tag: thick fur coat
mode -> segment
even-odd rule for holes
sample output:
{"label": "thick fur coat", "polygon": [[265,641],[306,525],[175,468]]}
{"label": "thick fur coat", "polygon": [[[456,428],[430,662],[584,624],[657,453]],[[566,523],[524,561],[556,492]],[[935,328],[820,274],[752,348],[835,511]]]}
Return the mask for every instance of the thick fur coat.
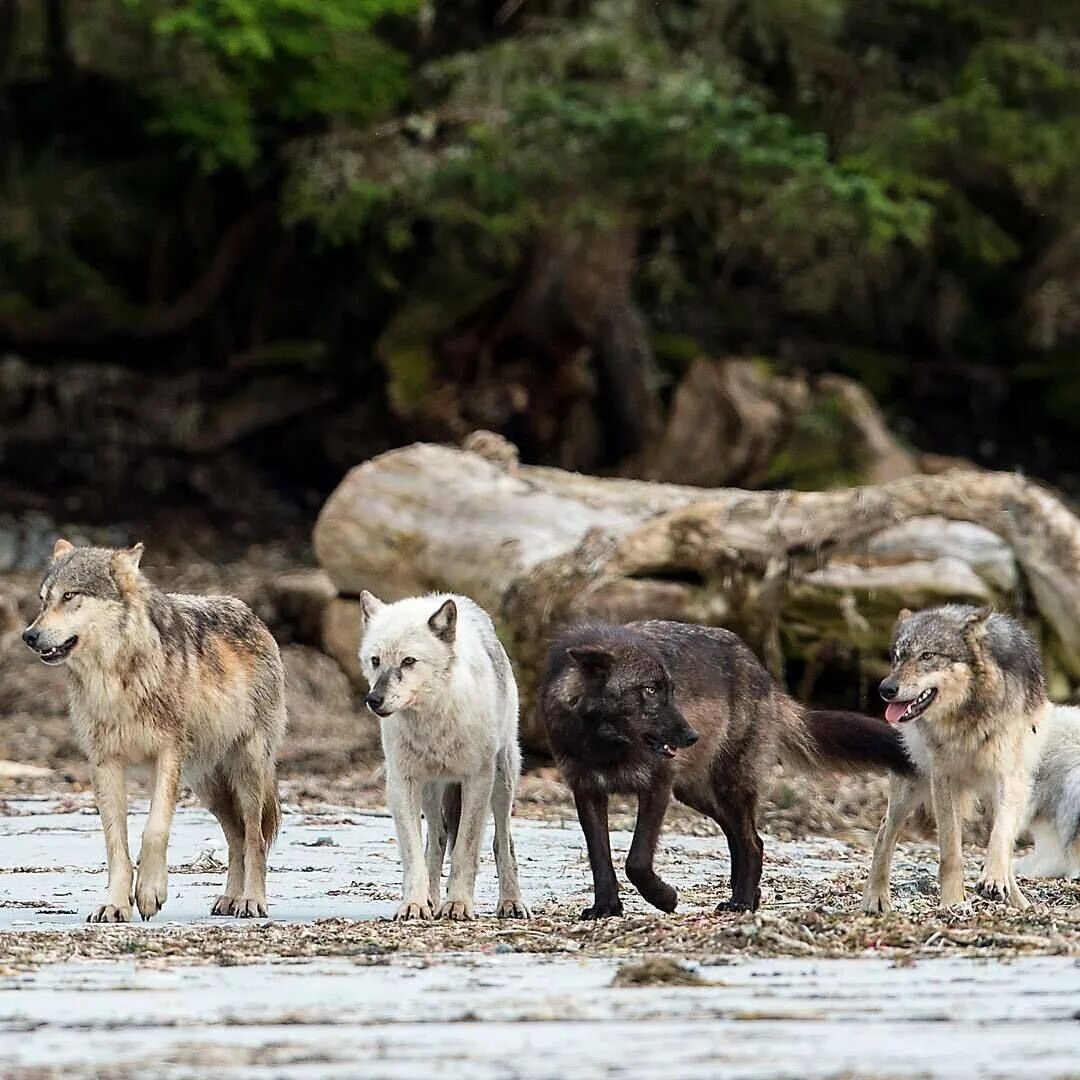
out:
{"label": "thick fur coat", "polygon": [[744,911],[759,906],[764,845],[755,825],[759,798],[772,764],[784,757],[800,768],[912,770],[898,735],[880,720],[849,713],[810,711],[791,699],[773,680],[744,641],[725,629],[672,622],[649,621],[620,626],[600,624],[569,629],[553,642],[539,693],[539,704],[557,762],[575,797],[593,872],[596,898],[582,917],[593,918],[623,913],[608,840],[608,794],[617,792],[638,795],[638,820],[626,867],[628,877],[647,901],[664,911],[674,910],[678,895],[653,870],[653,858],[670,795],[718,821],[726,836],[731,857],[731,898],[719,907]]}
{"label": "thick fur coat", "polygon": [[[241,602],[231,597],[164,594],[138,569],[143,545],[127,550],[80,548],[60,539],[40,588],[41,611],[22,636],[44,663],[66,665],[74,732],[90,763],[95,795],[105,834],[109,876],[107,901],[89,916],[91,921],[130,921],[132,896],[143,919],[156,914],[167,898],[167,842],[181,775],[220,821],[230,849],[226,889],[213,905],[213,914],[247,916],[266,915],[266,853],[280,825],[275,759],[286,725],[283,668],[276,643],[266,626]],[[128,848],[126,769],[142,763],[153,767],[153,794],[135,877]]]}
{"label": "thick fur coat", "polygon": [[891,649],[892,671],[879,688],[887,704],[886,718],[898,726],[918,773],[893,781],[887,813],[879,831],[862,906],[869,912],[890,911],[889,883],[892,856],[899,831],[910,814],[918,808],[931,811],[937,824],[940,850],[940,904],[947,907],[964,903],[962,823],[978,799],[988,806],[994,817],[983,872],[976,886],[981,895],[1021,908],[1029,906],[1012,869],[1012,852],[1016,838],[1029,816],[1033,776],[1041,753],[1047,700],[1039,650],[1027,630],[1015,619],[985,607],[948,605],[915,613],[902,611],[895,626]]}
{"label": "thick fur coat", "polygon": [[[495,820],[494,852],[501,896],[497,912],[500,917],[528,917],[521,895],[510,821],[520,765],[517,686],[511,666],[488,615],[467,597],[441,594],[385,604],[366,591],[361,596],[364,620],[359,657],[370,688],[366,704],[379,719],[386,765],[387,796],[397,832],[403,866],[403,897],[396,918],[472,918],[480,849],[489,805]],[[440,904],[443,862],[449,846],[451,866],[445,901]],[[426,856],[421,835],[421,814],[428,825]]]}

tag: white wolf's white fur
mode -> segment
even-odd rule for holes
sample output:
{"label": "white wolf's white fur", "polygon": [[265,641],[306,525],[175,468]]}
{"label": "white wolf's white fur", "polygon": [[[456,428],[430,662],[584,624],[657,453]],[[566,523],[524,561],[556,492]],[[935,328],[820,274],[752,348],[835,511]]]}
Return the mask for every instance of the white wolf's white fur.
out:
{"label": "white wolf's white fur", "polygon": [[1030,828],[1035,844],[1033,851],[1015,861],[1013,870],[1022,877],[1080,877],[1080,707],[1053,705],[1047,710],[1043,723],[1044,741],[1036,772],[1032,799]]}
{"label": "white wolf's white fur", "polygon": [[[468,597],[446,594],[412,598],[386,605],[366,591],[361,598],[365,617],[359,659],[370,686],[369,705],[379,718],[386,765],[387,796],[397,832],[403,866],[403,899],[396,918],[471,918],[479,854],[489,804],[495,817],[495,855],[500,887],[499,917],[528,917],[521,895],[509,822],[520,765],[518,737],[518,695],[514,673],[487,614]],[[448,841],[451,848],[451,866],[445,902],[439,905],[443,862]],[[460,821],[454,838],[453,807],[456,784],[460,784]],[[428,823],[426,866],[421,837],[421,812]]]}

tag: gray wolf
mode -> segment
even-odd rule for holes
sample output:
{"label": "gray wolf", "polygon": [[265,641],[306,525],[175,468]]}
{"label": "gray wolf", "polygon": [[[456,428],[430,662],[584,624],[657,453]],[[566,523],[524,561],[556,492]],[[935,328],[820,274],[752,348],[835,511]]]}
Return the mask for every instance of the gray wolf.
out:
{"label": "gray wolf", "polygon": [[[379,719],[386,766],[387,798],[395,824],[403,866],[403,896],[397,919],[472,919],[480,849],[489,805],[494,813],[494,852],[499,882],[498,917],[527,918],[529,913],[521,897],[510,821],[520,765],[517,686],[510,662],[486,613],[467,597],[445,594],[411,598],[387,605],[367,591],[360,594],[364,621],[359,658],[370,688],[365,704]],[[443,862],[449,845],[451,866],[446,897],[440,906]],[[426,857],[422,848],[421,815],[427,822]]]}
{"label": "gray wolf", "polygon": [[1034,842],[1034,850],[1014,862],[1014,872],[1021,877],[1080,877],[1080,708],[1052,704],[1045,714],[1042,724],[1043,744],[1036,768],[1031,802],[1029,826]]}
{"label": "gray wolf", "polygon": [[890,911],[889,883],[892,857],[899,830],[914,810],[931,811],[938,829],[940,904],[945,908],[964,903],[962,824],[976,799],[986,799],[994,816],[984,866],[976,888],[981,895],[1023,909],[1030,905],[1017,883],[1012,864],[1013,845],[1028,816],[1033,777],[1041,751],[1040,727],[1048,706],[1041,660],[1033,638],[1017,620],[986,607],[948,605],[917,612],[901,611],[892,635],[890,673],[879,686],[887,705],[886,720],[897,725],[918,772],[892,781],[888,809],[877,838],[862,907],[869,912]]}
{"label": "gray wolf", "polygon": [[676,909],[677,892],[656,874],[652,862],[670,795],[714,819],[725,832],[731,857],[731,897],[716,910],[755,910],[759,905],[764,846],[755,824],[759,795],[771,765],[780,757],[806,767],[883,768],[905,774],[913,770],[897,733],[881,720],[854,714],[808,710],[788,697],[767,673],[748,646],[733,633],[713,627],[650,620],[622,626],[600,624],[570,628],[552,643],[538,701],[556,760],[572,791],[585,837],[594,881],[594,904],[581,914],[588,919],[623,914],[607,836],[609,793],[637,794],[639,814],[625,869],[631,882],[651,905],[667,912]]}
{"label": "gray wolf", "polygon": [[[167,899],[167,846],[181,775],[217,818],[229,844],[229,868],[225,890],[212,907],[213,915],[266,916],[266,853],[281,823],[274,761],[286,724],[283,669],[275,639],[248,607],[232,597],[167,594],[156,588],[139,569],[143,544],[123,550],[78,547],[58,539],[40,589],[41,609],[22,637],[46,665],[66,665],[74,732],[90,763],[94,794],[104,830],[108,867],[108,889],[105,903],[88,916],[90,922],[128,922],[133,898],[143,919],[156,915]],[[128,766],[149,763],[153,768],[153,790],[134,883],[128,844],[126,774]]]}

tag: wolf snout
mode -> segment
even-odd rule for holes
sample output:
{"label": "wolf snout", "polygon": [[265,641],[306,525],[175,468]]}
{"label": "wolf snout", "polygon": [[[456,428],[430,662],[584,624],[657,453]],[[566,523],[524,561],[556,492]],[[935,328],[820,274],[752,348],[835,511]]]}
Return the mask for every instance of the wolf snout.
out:
{"label": "wolf snout", "polygon": [[886,701],[891,701],[896,698],[899,692],[899,687],[898,682],[890,677],[882,681],[879,686],[879,692],[881,697]]}
{"label": "wolf snout", "polygon": [[37,647],[40,637],[40,631],[32,626],[24,630],[22,634],[22,639],[27,646],[33,649]]}
{"label": "wolf snout", "polygon": [[387,715],[382,711],[385,699],[383,694],[372,691],[366,696],[365,701],[368,708],[374,713],[379,716]]}
{"label": "wolf snout", "polygon": [[688,728],[682,733],[679,745],[683,748],[689,748],[699,741],[700,736],[697,731]]}

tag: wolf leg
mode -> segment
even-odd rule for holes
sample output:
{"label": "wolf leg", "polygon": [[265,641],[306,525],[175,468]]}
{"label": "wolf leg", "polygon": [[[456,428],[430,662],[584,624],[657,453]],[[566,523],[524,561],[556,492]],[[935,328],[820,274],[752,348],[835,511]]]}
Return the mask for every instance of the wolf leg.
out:
{"label": "wolf leg", "polygon": [[639,796],[637,821],[625,868],[628,878],[646,901],[662,911],[671,912],[676,909],[678,898],[677,891],[661,879],[654,870],[654,858],[671,792],[671,784],[669,780],[644,790]]}
{"label": "wolf leg", "polygon": [[397,835],[403,870],[403,900],[395,915],[398,920],[433,918],[433,911],[428,898],[429,882],[424,856],[421,822],[423,785],[421,781],[398,774],[388,760],[387,796]]}
{"label": "wolf leg", "polygon": [[175,809],[181,769],[181,755],[177,746],[171,746],[162,751],[155,763],[153,789],[147,822],[142,836],[135,890],[136,903],[141,916],[145,921],[160,911],[167,898],[168,878],[167,852],[173,814]]}
{"label": "wolf leg", "polygon": [[228,845],[228,873],[224,892],[216,898],[211,908],[211,914],[218,916],[233,916],[235,906],[243,891],[244,879],[244,829],[235,804],[231,787],[224,777],[219,775],[209,782],[201,784],[197,789],[197,793],[220,824]]}
{"label": "wolf leg", "polygon": [[756,798],[737,802],[728,800],[718,804],[719,811],[718,818],[727,837],[732,859],[731,900],[718,904],[717,913],[725,911],[755,911],[760,905],[761,895],[760,884],[763,868],[763,842],[756,829]]}
{"label": "wolf leg", "polygon": [[934,815],[937,823],[939,843],[939,885],[940,889],[939,906],[945,908],[965,904],[963,877],[964,867],[963,861],[961,820],[952,787],[948,779],[935,774],[931,780],[931,796]]}
{"label": "wolf leg", "polygon": [[244,872],[242,892],[233,905],[233,914],[240,918],[265,917],[267,913],[265,885],[266,875],[267,845],[263,833],[264,800],[273,796],[266,789],[264,778],[257,762],[248,761],[234,773],[233,795],[243,831]]}
{"label": "wolf leg", "polygon": [[488,809],[491,804],[494,784],[494,766],[483,772],[464,779],[462,783],[462,803],[458,832],[451,856],[451,868],[448,883],[446,900],[438,910],[438,917],[459,920],[472,919],[476,876],[479,863],[479,855]]}
{"label": "wolf leg", "polygon": [[608,821],[608,795],[604,792],[574,788],[573,792],[579,820],[585,837],[593,879],[594,893],[594,904],[580,913],[581,919],[593,919],[623,915],[623,909],[619,896],[619,889],[611,854]]}
{"label": "wolf leg", "polygon": [[447,825],[443,810],[444,795],[447,785],[439,781],[428,781],[423,784],[422,795],[422,812],[427,824],[426,849],[426,861],[428,880],[428,894],[429,904],[434,908],[438,906],[441,896],[441,881],[448,836]]}
{"label": "wolf leg", "polygon": [[869,877],[862,897],[862,911],[869,913],[884,913],[892,910],[890,895],[890,885],[892,861],[898,836],[910,814],[920,800],[921,785],[906,778],[892,777],[888,805],[876,837]]}
{"label": "wolf leg", "polygon": [[126,777],[125,767],[121,761],[111,760],[100,763],[91,763],[92,784],[105,839],[108,870],[108,886],[106,903],[88,916],[88,922],[129,922],[131,918],[131,899],[133,874],[128,843]]}
{"label": "wolf leg", "polygon": [[987,849],[983,872],[976,887],[978,892],[986,898],[1004,901],[1010,906],[1025,909],[1031,905],[1017,884],[1012,865],[1013,850],[1020,823],[1029,797],[1030,785],[1027,776],[1014,774],[999,778],[992,791],[995,814]]}
{"label": "wolf leg", "polygon": [[512,746],[501,752],[497,758],[495,779],[492,794],[492,806],[494,821],[493,851],[496,863],[499,885],[499,904],[496,915],[500,918],[530,918],[530,913],[521,896],[517,863],[511,829],[511,820],[515,790],[520,767],[520,753],[515,742]]}

